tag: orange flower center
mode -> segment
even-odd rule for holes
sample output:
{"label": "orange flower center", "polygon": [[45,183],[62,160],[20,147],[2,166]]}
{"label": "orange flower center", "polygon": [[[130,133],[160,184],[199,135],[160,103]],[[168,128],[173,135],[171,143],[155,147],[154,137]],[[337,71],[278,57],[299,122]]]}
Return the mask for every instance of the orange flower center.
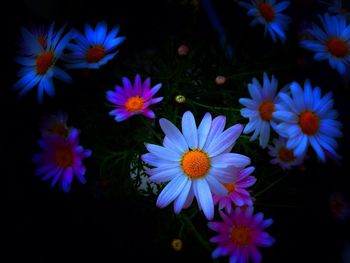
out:
{"label": "orange flower center", "polygon": [[130,112],[133,112],[138,111],[142,109],[144,105],[144,99],[138,96],[133,96],[135,97],[131,97],[126,101],[125,105],[126,109]]}
{"label": "orange flower center", "polygon": [[271,5],[267,3],[260,3],[258,6],[258,8],[262,17],[268,22],[272,22],[274,20],[275,16],[275,11],[273,9],[272,5]]}
{"label": "orange flower center", "polygon": [[49,129],[50,132],[58,135],[63,137],[67,137],[69,132],[69,129],[67,127],[64,123],[54,123]]}
{"label": "orange flower center", "polygon": [[285,147],[281,147],[278,152],[278,155],[279,159],[285,162],[290,162],[294,160],[295,158],[293,150],[290,150]]}
{"label": "orange flower center", "polygon": [[346,42],[343,40],[339,38],[332,38],[328,40],[327,45],[328,50],[333,56],[341,58],[345,57],[349,52],[349,47],[348,47]]}
{"label": "orange flower center", "polygon": [[263,101],[259,107],[259,111],[261,118],[265,121],[270,121],[272,119],[272,115],[275,110],[275,107],[273,102],[268,100],[268,101]]}
{"label": "orange flower center", "polygon": [[43,75],[45,74],[54,63],[54,56],[53,52],[49,51],[46,51],[37,56],[36,61],[36,70],[38,74]]}
{"label": "orange flower center", "polygon": [[96,63],[98,62],[105,56],[106,52],[105,48],[103,46],[97,45],[95,46],[93,46],[87,50],[85,57],[87,62],[92,63]]}
{"label": "orange flower center", "polygon": [[231,239],[234,244],[238,246],[243,246],[248,245],[251,241],[251,232],[249,228],[245,226],[237,226],[233,228],[231,232]]}
{"label": "orange flower center", "polygon": [[192,179],[196,179],[204,177],[208,172],[210,168],[211,164],[210,158],[209,157],[206,153],[199,150],[193,150],[186,152],[183,156],[181,162],[181,166],[185,174]]}
{"label": "orange flower center", "polygon": [[70,167],[73,165],[74,157],[74,153],[73,155],[72,149],[67,146],[61,146],[63,147],[58,147],[55,154],[55,158],[56,162],[61,168],[65,168]]}
{"label": "orange flower center", "polygon": [[233,183],[227,183],[229,184],[224,184],[225,188],[227,189],[228,193],[232,193],[236,188],[236,185]]}
{"label": "orange flower center", "polygon": [[47,46],[47,38],[44,36],[39,36],[37,39],[37,40],[41,46],[45,49]]}
{"label": "orange flower center", "polygon": [[320,125],[319,117],[314,113],[309,111],[305,111],[299,115],[299,125],[304,134],[309,135],[313,135],[317,133],[319,129]]}

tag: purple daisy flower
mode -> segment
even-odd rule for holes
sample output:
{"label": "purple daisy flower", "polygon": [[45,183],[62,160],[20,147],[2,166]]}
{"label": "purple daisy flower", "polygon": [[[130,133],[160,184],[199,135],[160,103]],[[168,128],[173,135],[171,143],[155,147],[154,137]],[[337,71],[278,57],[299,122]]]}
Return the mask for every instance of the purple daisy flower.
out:
{"label": "purple daisy flower", "polygon": [[57,135],[44,136],[43,140],[38,140],[38,144],[43,151],[43,153],[37,154],[33,157],[33,161],[41,166],[35,172],[36,175],[44,175],[41,179],[46,180],[52,178],[51,187],[53,187],[59,181],[61,189],[65,192],[69,192],[74,175],[83,185],[87,182],[84,176],[86,169],[81,160],[88,157],[91,155],[91,150],[86,150],[81,146],[79,144],[79,131],[73,128],[67,138]]}
{"label": "purple daisy flower", "polygon": [[268,247],[273,245],[275,241],[268,233],[263,231],[273,223],[273,219],[263,219],[263,213],[258,213],[253,215],[254,210],[253,207],[248,207],[244,209],[238,207],[230,213],[226,214],[220,211],[220,214],[223,221],[219,222],[209,222],[208,227],[219,234],[210,239],[211,242],[218,243],[218,247],[212,252],[212,257],[216,258],[220,256],[229,256],[232,263],[248,263],[251,258],[251,262],[258,263],[262,262],[262,256],[257,247]]}
{"label": "purple daisy flower", "polygon": [[227,213],[231,213],[233,204],[236,206],[245,206],[243,205],[252,206],[253,204],[253,200],[246,188],[250,187],[256,182],[256,178],[249,175],[256,169],[253,167],[249,167],[244,169],[240,168],[230,167],[230,173],[232,173],[233,179],[231,183],[224,184],[224,185],[228,192],[226,196],[221,196],[214,194],[213,195],[214,204],[218,204],[221,211],[224,207]]}
{"label": "purple daisy flower", "polygon": [[294,166],[297,166],[303,163],[304,159],[304,156],[296,157],[293,150],[292,149],[288,149],[286,145],[288,140],[282,137],[277,138],[279,139],[273,139],[273,146],[271,145],[268,146],[269,151],[269,155],[273,157],[272,161],[271,159],[271,164],[279,164],[280,166],[283,170],[290,169]]}
{"label": "purple daisy flower", "polygon": [[68,115],[67,114],[62,112],[57,112],[59,113],[48,116],[44,117],[42,122],[41,125],[41,132],[43,136],[54,134],[61,136],[65,138],[69,135],[70,130],[67,124]]}
{"label": "purple daisy flower", "polygon": [[281,103],[276,105],[276,110],[272,115],[277,119],[281,121],[276,127],[276,131],[283,137],[287,138],[286,145],[288,149],[294,149],[294,156],[301,157],[306,153],[309,143],[315,151],[320,160],[325,161],[326,155],[326,151],[335,157],[339,155],[335,152],[339,145],[335,139],[342,136],[341,129],[341,123],[336,120],[338,113],[333,107],[334,102],[332,98],[332,93],[328,92],[325,96],[321,97],[321,91],[319,87],[312,88],[310,81],[306,80],[304,86],[304,91],[297,82],[293,82],[290,86],[292,97],[284,93],[280,93]]}
{"label": "purple daisy flower", "polygon": [[178,128],[169,121],[163,118],[159,122],[162,129],[166,136],[162,146],[151,144],[146,144],[146,148],[150,152],[142,155],[142,160],[148,164],[156,167],[145,172],[150,176],[150,180],[157,183],[161,183],[171,181],[164,187],[157,200],[157,206],[161,208],[165,207],[174,201],[174,209],[175,213],[179,213],[183,208],[191,205],[195,196],[199,206],[203,211],[207,219],[212,219],[214,215],[214,207],[212,193],[219,195],[226,195],[227,191],[223,184],[232,182],[232,175],[230,172],[230,166],[239,167],[244,167],[250,164],[250,159],[243,155],[230,152],[236,141],[242,132],[243,126],[239,124],[233,126],[224,131],[226,120],[225,116],[218,116],[213,121],[210,113],[206,113],[198,127],[192,113],[188,111],[182,116],[182,134]]}
{"label": "purple daisy flower", "polygon": [[118,122],[122,121],[134,115],[141,114],[149,118],[155,118],[155,114],[152,110],[148,108],[150,105],[155,104],[163,100],[163,97],[152,98],[158,92],[162,85],[160,83],[156,85],[151,88],[151,79],[147,78],[142,84],[141,78],[138,73],[135,78],[134,84],[133,86],[129,79],[125,77],[122,79],[124,87],[116,86],[114,91],[107,91],[107,100],[115,105],[117,109],[113,110],[109,112],[110,115],[115,116],[115,120]]}

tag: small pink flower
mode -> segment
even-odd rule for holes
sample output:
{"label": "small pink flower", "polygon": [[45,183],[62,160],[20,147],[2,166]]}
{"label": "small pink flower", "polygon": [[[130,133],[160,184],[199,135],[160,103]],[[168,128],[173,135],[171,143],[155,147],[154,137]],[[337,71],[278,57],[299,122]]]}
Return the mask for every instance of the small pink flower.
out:
{"label": "small pink flower", "polygon": [[253,216],[253,207],[249,207],[245,209],[238,208],[227,214],[220,212],[221,217],[223,221],[219,222],[209,222],[207,226],[218,234],[211,238],[210,242],[218,243],[218,247],[212,252],[212,257],[216,258],[220,256],[230,256],[230,262],[249,263],[247,262],[260,263],[262,260],[262,256],[257,247],[268,247],[273,245],[275,241],[268,233],[263,231],[273,223],[273,219],[263,219],[263,213],[258,213]]}
{"label": "small pink flower", "polygon": [[228,192],[226,196],[221,196],[214,194],[213,195],[214,204],[218,204],[220,210],[224,208],[229,214],[232,210],[232,205],[239,206],[245,206],[243,205],[251,206],[254,204],[249,192],[245,189],[251,186],[256,182],[256,178],[249,175],[256,169],[253,167],[249,167],[244,169],[240,168],[231,167],[229,171],[233,178],[231,183],[224,184]]}
{"label": "small pink flower", "polygon": [[132,85],[129,79],[125,77],[123,79],[123,88],[119,86],[115,86],[115,91],[107,91],[107,100],[115,105],[117,109],[113,110],[108,114],[115,116],[115,120],[119,122],[129,118],[134,115],[141,114],[151,119],[155,118],[155,113],[147,107],[151,105],[162,101],[163,97],[153,98],[154,95],[158,92],[162,85],[160,83],[151,88],[151,81],[149,77],[142,83],[140,75],[137,74],[135,78],[134,85]]}
{"label": "small pink flower", "polygon": [[41,149],[42,147],[43,153],[37,154],[33,157],[33,162],[37,163],[40,165],[35,174],[38,175],[44,175],[42,179],[47,180],[52,178],[51,187],[55,186],[59,181],[61,189],[65,192],[69,193],[74,175],[82,184],[86,184],[86,180],[84,177],[86,169],[81,160],[88,157],[91,155],[91,150],[86,150],[81,146],[79,144],[79,137],[78,130],[72,128],[67,138],[55,134],[46,136],[37,142]]}

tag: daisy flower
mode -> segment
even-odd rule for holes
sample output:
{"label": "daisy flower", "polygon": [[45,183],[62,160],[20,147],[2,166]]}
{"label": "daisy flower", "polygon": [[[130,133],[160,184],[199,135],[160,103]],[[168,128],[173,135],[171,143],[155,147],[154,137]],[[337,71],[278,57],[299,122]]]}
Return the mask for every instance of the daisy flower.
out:
{"label": "daisy flower", "polygon": [[327,60],[332,68],[337,70],[340,74],[344,74],[346,72],[346,68],[350,63],[350,25],[348,25],[344,16],[332,16],[328,14],[323,15],[325,16],[320,16],[321,26],[314,24],[313,25],[309,32],[314,38],[313,40],[302,40],[300,43],[301,47],[315,52],[314,59],[318,61]]}
{"label": "daisy flower", "polygon": [[41,131],[43,136],[53,134],[55,134],[65,138],[67,137],[70,131],[70,130],[67,125],[68,114],[61,112],[59,112],[55,115],[51,115],[44,118],[41,124]]}
{"label": "daisy flower", "polygon": [[21,33],[20,42],[19,44],[21,49],[19,52],[21,55],[30,56],[35,54],[41,51],[40,47],[44,49],[46,49],[48,40],[49,32],[50,32],[52,38],[54,24],[50,24],[52,25],[50,27],[40,26],[32,26],[27,29],[28,28],[22,27],[21,29]]}
{"label": "daisy flower", "polygon": [[265,36],[268,31],[274,42],[276,42],[278,37],[283,43],[286,39],[285,32],[291,19],[289,17],[281,13],[283,11],[289,6],[290,2],[288,1],[283,1],[278,3],[274,0],[251,0],[250,4],[241,0],[238,4],[248,10],[247,14],[250,16],[254,17],[254,18],[250,25],[254,26],[258,24],[261,24],[265,26]]}
{"label": "daisy flower", "polygon": [[163,97],[152,98],[158,92],[162,85],[160,83],[156,85],[151,88],[151,81],[148,77],[142,84],[141,78],[139,74],[137,74],[134,81],[134,86],[127,77],[122,78],[123,84],[124,87],[116,86],[114,91],[107,91],[106,96],[108,101],[114,104],[117,109],[113,110],[108,114],[115,116],[115,120],[118,122],[122,121],[134,115],[141,114],[149,118],[155,118],[155,113],[147,107],[151,105],[162,101]]}
{"label": "daisy flower", "polygon": [[84,176],[86,170],[81,160],[88,157],[91,155],[91,150],[85,150],[79,143],[78,131],[73,128],[67,138],[58,135],[44,136],[43,140],[38,140],[38,144],[43,151],[43,153],[37,154],[32,158],[34,162],[41,166],[35,172],[36,175],[43,175],[43,180],[47,180],[52,178],[51,188],[59,182],[61,189],[65,192],[69,192],[74,175],[82,184],[86,183]]}
{"label": "daisy flower", "polygon": [[252,99],[244,98],[239,99],[239,102],[247,108],[241,109],[241,115],[246,118],[249,118],[249,123],[245,127],[243,133],[246,134],[254,132],[250,140],[255,140],[259,135],[260,146],[264,148],[267,146],[270,136],[270,126],[275,127],[276,125],[275,121],[273,117],[273,113],[275,110],[275,103],[278,102],[278,97],[276,94],[278,82],[273,75],[270,81],[266,73],[264,73],[263,85],[261,86],[257,79],[253,78],[253,82],[248,85],[248,89]]}
{"label": "daisy flower", "polygon": [[179,213],[183,207],[190,206],[195,196],[199,206],[203,211],[207,219],[212,219],[214,215],[214,207],[212,193],[219,195],[226,195],[227,191],[223,184],[232,182],[232,175],[229,170],[230,166],[240,167],[244,167],[250,164],[250,159],[243,155],[230,152],[241,132],[243,128],[239,123],[233,126],[224,131],[226,120],[224,116],[218,116],[213,121],[210,113],[206,113],[198,127],[198,129],[193,115],[190,111],[186,111],[182,118],[182,133],[169,121],[163,118],[159,122],[161,128],[165,134],[163,146],[151,144],[146,144],[146,147],[149,152],[142,156],[142,160],[148,164],[157,167],[146,171],[152,181],[158,183],[163,183],[169,181],[158,197],[157,202],[157,206],[162,208],[174,201],[174,209],[175,213]]}
{"label": "daisy flower", "polygon": [[52,25],[48,31],[46,47],[44,48],[39,42],[32,39],[29,36],[25,35],[28,47],[28,48],[33,54],[29,56],[20,56],[16,58],[16,61],[24,67],[18,71],[18,76],[20,79],[14,84],[14,90],[21,90],[18,96],[23,96],[38,84],[38,91],[37,98],[39,103],[42,103],[44,92],[45,92],[50,96],[54,96],[55,91],[53,81],[53,77],[57,78],[65,82],[71,82],[71,77],[56,65],[57,60],[61,57],[64,50],[71,38],[72,34],[70,32],[63,36],[64,26],[58,32],[54,32]]}
{"label": "daisy flower", "polygon": [[270,163],[275,165],[278,164],[283,170],[290,169],[294,166],[297,166],[303,163],[304,159],[304,156],[296,157],[293,150],[287,148],[287,139],[283,138],[284,137],[280,137],[277,139],[273,139],[273,145],[269,145],[268,147],[269,151],[269,155],[273,157],[273,158]]}
{"label": "daisy flower", "polygon": [[349,10],[344,7],[343,2],[342,0],[334,0],[330,1],[318,1],[329,6],[328,9],[329,12],[333,14],[338,15],[349,16],[350,13]]}
{"label": "daisy flower", "polygon": [[216,258],[220,256],[230,256],[230,262],[245,263],[251,262],[258,263],[262,262],[262,256],[257,247],[268,247],[273,245],[275,241],[268,233],[263,231],[273,223],[273,219],[263,219],[264,215],[261,213],[253,214],[253,207],[248,207],[244,209],[238,207],[230,213],[226,214],[220,211],[222,221],[218,222],[209,222],[208,227],[219,234],[210,239],[210,242],[218,243],[218,247],[212,252],[212,257]]}
{"label": "daisy flower", "polygon": [[334,156],[338,156],[336,152],[338,145],[335,138],[343,136],[340,130],[342,125],[339,121],[335,120],[338,115],[337,111],[332,109],[334,102],[332,98],[332,93],[328,92],[325,96],[321,97],[321,91],[319,87],[312,88],[310,81],[306,80],[304,86],[304,91],[297,82],[293,82],[290,86],[292,97],[284,93],[280,93],[281,103],[276,105],[276,110],[272,115],[282,122],[277,125],[276,129],[280,136],[287,138],[286,145],[288,149],[293,149],[295,157],[300,157],[304,155],[307,150],[309,143],[315,151],[320,160],[325,161],[325,150]]}
{"label": "daisy flower", "polygon": [[66,47],[72,52],[67,55],[67,59],[68,63],[67,67],[72,68],[79,69],[84,68],[97,69],[101,66],[105,64],[110,60],[114,58],[118,51],[114,51],[125,39],[125,37],[117,37],[119,30],[119,26],[115,26],[110,32],[107,32],[107,25],[105,22],[101,22],[96,25],[95,30],[88,24],[85,25],[85,35],[80,33],[81,32],[76,32],[74,40],[75,40],[75,43],[71,43]]}
{"label": "daisy flower", "polygon": [[229,183],[224,184],[224,185],[228,192],[226,196],[219,196],[213,193],[214,204],[219,204],[219,208],[221,211],[224,207],[227,213],[231,213],[232,209],[232,203],[236,206],[245,206],[243,205],[251,206],[254,204],[249,192],[245,189],[251,186],[256,183],[256,178],[249,175],[256,169],[253,167],[249,167],[244,169],[240,168],[230,167],[230,171],[233,177],[232,181]]}

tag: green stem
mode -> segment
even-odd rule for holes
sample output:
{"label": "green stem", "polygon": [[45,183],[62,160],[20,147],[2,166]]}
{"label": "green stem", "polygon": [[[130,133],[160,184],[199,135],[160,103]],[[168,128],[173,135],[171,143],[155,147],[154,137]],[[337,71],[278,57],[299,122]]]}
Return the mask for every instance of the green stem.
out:
{"label": "green stem", "polygon": [[146,125],[146,126],[155,136],[159,141],[160,142],[162,142],[162,139],[159,134],[155,131],[154,127],[152,127],[148,120],[144,119],[146,118],[141,117],[142,122]]}
{"label": "green stem", "polygon": [[269,185],[260,191],[255,194],[254,197],[258,197],[259,196],[274,186],[285,178],[288,174],[289,173],[285,173],[284,175],[280,177]]}
{"label": "green stem", "polygon": [[220,110],[232,111],[239,112],[240,110],[241,109],[230,108],[224,107],[210,106],[196,102],[192,100],[190,100],[190,104],[191,103],[197,106],[209,109]]}
{"label": "green stem", "polygon": [[193,224],[192,223],[190,219],[187,215],[181,215],[181,218],[183,221],[192,232],[193,234],[203,246],[204,247],[210,252],[212,251],[212,250],[209,244],[201,235],[197,230]]}

